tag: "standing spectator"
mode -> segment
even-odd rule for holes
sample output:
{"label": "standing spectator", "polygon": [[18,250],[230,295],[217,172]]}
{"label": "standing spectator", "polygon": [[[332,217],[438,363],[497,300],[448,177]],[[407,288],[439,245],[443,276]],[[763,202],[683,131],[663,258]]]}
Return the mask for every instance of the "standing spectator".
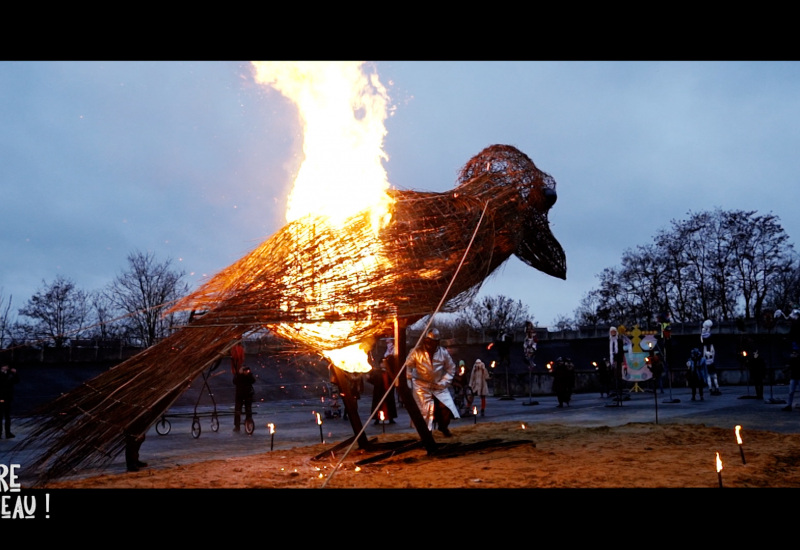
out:
{"label": "standing spectator", "polygon": [[763,399],[764,381],[766,374],[766,364],[764,360],[760,355],[758,349],[754,348],[746,357],[746,361],[750,376],[750,380],[754,387],[756,394],[756,398]]}
{"label": "standing spectator", "polygon": [[687,369],[686,379],[692,391],[691,401],[696,401],[696,395],[699,389],[700,400],[704,401],[704,389],[708,375],[705,364],[705,359],[698,348],[691,349],[690,358],[686,363]]}
{"label": "standing spectator", "polygon": [[2,436],[3,426],[5,430],[5,437],[9,439],[16,437],[11,431],[11,411],[14,393],[14,386],[18,383],[20,379],[16,369],[3,364],[0,368],[0,412],[2,416],[0,419],[1,424],[0,427],[0,439]]}
{"label": "standing spectator", "polygon": [[598,377],[598,381],[600,388],[600,396],[601,398],[610,396],[611,378],[611,367],[608,359],[604,358],[599,364],[595,363]]}
{"label": "standing spectator", "polygon": [[481,405],[480,413],[482,417],[485,416],[486,400],[488,393],[488,380],[490,379],[490,375],[485,365],[480,358],[475,360],[470,377],[469,385],[474,395],[480,397]]}
{"label": "standing spectator", "polygon": [[239,373],[241,368],[244,364],[245,358],[245,351],[241,341],[237,341],[234,345],[230,350],[231,366],[232,373],[234,377]]}
{"label": "standing spectator", "polygon": [[234,377],[235,393],[234,432],[239,432],[240,430],[242,408],[244,408],[245,416],[245,421],[252,421],[252,404],[254,396],[254,388],[255,378],[248,366],[242,366],[239,371]]}
{"label": "standing spectator", "polygon": [[701,333],[701,337],[702,353],[705,360],[708,376],[707,381],[710,395],[722,395],[719,387],[717,371],[715,364],[715,349],[711,329],[713,324],[711,320],[707,320],[703,322]]}
{"label": "standing spectator", "polygon": [[798,350],[800,347],[798,344],[793,344],[793,348],[790,354],[789,361],[789,392],[786,406],[781,409],[784,411],[792,411],[793,398],[796,391],[800,385],[800,354]]}
{"label": "standing spectator", "polygon": [[448,351],[440,345],[440,334],[437,328],[432,328],[426,334],[421,344],[413,349],[408,355],[404,364],[406,375],[416,403],[426,422],[429,430],[433,430],[434,421],[445,437],[452,437],[448,427],[452,417],[460,418],[457,408],[452,398],[449,387],[456,373],[456,366]]}
{"label": "standing spectator", "polygon": [[664,392],[662,380],[664,371],[664,366],[663,359],[659,350],[651,350],[648,359],[650,370],[653,376],[653,391],[656,392],[656,383],[662,395]]}
{"label": "standing spectator", "polygon": [[558,401],[557,407],[561,408],[565,403],[568,407],[574,387],[574,365],[570,359],[559,357],[554,364],[552,373],[553,379],[553,390],[557,397]]}
{"label": "standing spectator", "polygon": [[623,369],[625,362],[625,343],[623,338],[618,332],[617,327],[610,327],[609,332],[609,363],[612,369],[612,374],[614,378],[616,392],[615,401],[620,405],[622,401],[622,397],[621,382],[623,374]]}
{"label": "standing spectator", "polygon": [[369,381],[373,386],[372,406],[372,410],[376,412],[374,419],[374,424],[380,424],[380,412],[383,412],[384,420],[386,420],[391,424],[395,424],[395,418],[397,418],[397,411],[394,393],[393,383],[393,379],[389,371],[387,357],[383,357],[378,367],[373,368],[367,376]]}

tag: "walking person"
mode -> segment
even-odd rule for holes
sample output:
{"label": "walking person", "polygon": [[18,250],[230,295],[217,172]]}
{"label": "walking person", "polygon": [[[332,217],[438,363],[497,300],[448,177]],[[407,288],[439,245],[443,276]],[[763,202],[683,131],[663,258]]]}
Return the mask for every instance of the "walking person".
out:
{"label": "walking person", "polygon": [[705,359],[698,348],[691,349],[690,358],[686,363],[687,369],[686,378],[692,392],[691,400],[695,402],[698,391],[701,402],[704,400],[704,389],[708,375],[705,364]]}
{"label": "walking person", "polygon": [[414,348],[408,355],[404,364],[408,382],[411,388],[415,401],[427,424],[428,429],[432,431],[434,423],[445,437],[452,437],[448,427],[452,418],[461,418],[449,389],[456,372],[456,365],[449,353],[446,349],[440,346],[440,334],[438,329],[432,328],[427,332],[420,345]]}
{"label": "walking person", "polygon": [[470,377],[469,386],[475,396],[479,396],[481,404],[480,413],[481,417],[485,416],[486,400],[488,393],[488,380],[491,378],[487,368],[480,358],[475,360]]}

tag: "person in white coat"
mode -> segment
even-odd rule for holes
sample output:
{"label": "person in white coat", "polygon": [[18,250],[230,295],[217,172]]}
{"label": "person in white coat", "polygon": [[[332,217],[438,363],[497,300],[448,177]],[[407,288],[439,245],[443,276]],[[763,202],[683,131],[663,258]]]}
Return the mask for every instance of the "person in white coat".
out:
{"label": "person in white coat", "polygon": [[482,417],[485,416],[486,398],[488,394],[488,380],[490,379],[490,375],[485,365],[480,359],[476,359],[472,369],[469,385],[474,395],[480,396],[481,402],[481,406],[480,413]]}
{"label": "person in white coat", "polygon": [[715,364],[715,356],[716,354],[711,331],[713,324],[712,320],[705,320],[702,325],[701,332],[701,337],[702,353],[705,360],[707,373],[707,384],[709,388],[709,393],[716,396],[721,394],[719,386],[717,370]]}
{"label": "person in white coat", "polygon": [[406,375],[416,403],[427,423],[428,429],[432,431],[435,422],[439,431],[447,438],[452,435],[448,428],[451,418],[460,418],[457,408],[450,392],[449,387],[456,373],[456,365],[447,350],[440,346],[440,335],[438,329],[433,328],[428,331],[421,344],[413,349],[409,354],[405,362]]}

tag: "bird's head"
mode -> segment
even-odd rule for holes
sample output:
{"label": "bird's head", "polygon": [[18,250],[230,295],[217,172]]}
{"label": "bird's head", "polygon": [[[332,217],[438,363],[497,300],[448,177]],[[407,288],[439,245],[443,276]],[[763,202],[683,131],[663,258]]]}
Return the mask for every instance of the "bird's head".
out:
{"label": "bird's head", "polygon": [[508,226],[514,231],[515,247],[514,254],[524,262],[542,272],[557,278],[566,279],[566,257],[562,247],[550,230],[548,218],[548,213],[557,200],[556,183],[552,176],[538,169],[529,157],[514,147],[507,145],[491,145],[476,155],[461,169],[458,184],[491,200],[503,203],[505,215],[509,217]]}

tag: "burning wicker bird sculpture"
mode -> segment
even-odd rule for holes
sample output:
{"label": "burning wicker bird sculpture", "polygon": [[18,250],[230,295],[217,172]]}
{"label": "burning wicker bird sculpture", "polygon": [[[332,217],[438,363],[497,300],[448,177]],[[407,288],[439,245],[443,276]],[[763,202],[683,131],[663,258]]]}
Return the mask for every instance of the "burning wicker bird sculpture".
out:
{"label": "burning wicker bird sculpture", "polygon": [[483,281],[513,254],[534,268],[554,277],[566,279],[566,259],[562,248],[550,231],[547,215],[556,200],[555,181],[515,147],[497,144],[483,150],[463,167],[455,189],[442,193],[391,190],[390,221],[377,229],[368,212],[351,217],[343,227],[334,228],[314,218],[305,218],[288,224],[244,258],[223,270],[172,309],[204,312],[180,331],[50,403],[38,415],[31,427],[30,441],[42,442],[48,447],[35,464],[44,480],[69,474],[83,467],[103,465],[123,451],[127,432],[147,431],[197,375],[227,353],[234,341],[252,330],[264,328],[318,352],[337,349],[365,341],[385,331],[399,317],[411,322],[433,312],[441,302],[445,311],[458,310],[474,296]]}

